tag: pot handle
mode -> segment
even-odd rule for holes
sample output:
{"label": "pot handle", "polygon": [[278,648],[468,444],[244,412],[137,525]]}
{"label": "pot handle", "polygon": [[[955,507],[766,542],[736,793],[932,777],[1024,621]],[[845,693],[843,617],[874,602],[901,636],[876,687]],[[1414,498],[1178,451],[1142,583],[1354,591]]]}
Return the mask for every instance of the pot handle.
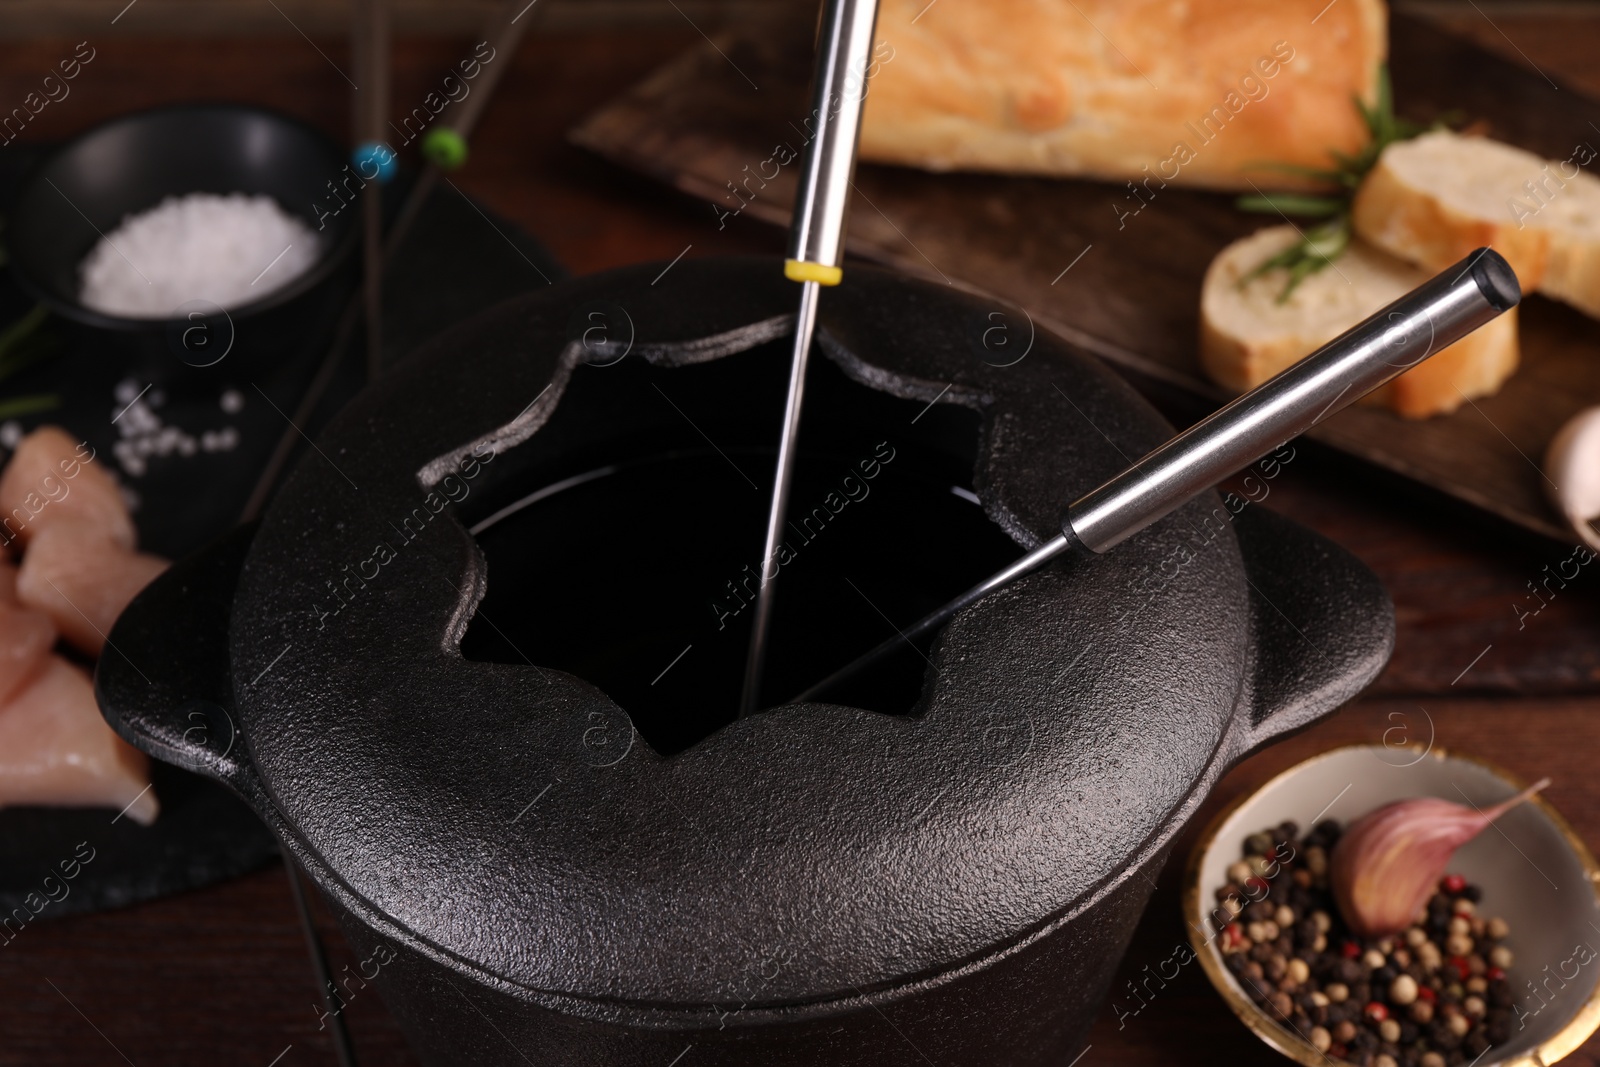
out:
{"label": "pot handle", "polygon": [[150,756],[222,782],[251,801],[261,792],[234,714],[228,638],[231,607],[240,572],[256,528],[253,524],[233,530],[217,542],[173,565],[136,596],[114,624],[95,672],[96,696],[103,716],[119,736]]}
{"label": "pot handle", "polygon": [[1393,603],[1375,575],[1361,562],[1329,540],[1260,506],[1246,506],[1233,520],[1249,579],[1254,658],[1233,732],[1235,761],[1284,736],[1303,730],[1360,693],[1383,671],[1395,644]]}

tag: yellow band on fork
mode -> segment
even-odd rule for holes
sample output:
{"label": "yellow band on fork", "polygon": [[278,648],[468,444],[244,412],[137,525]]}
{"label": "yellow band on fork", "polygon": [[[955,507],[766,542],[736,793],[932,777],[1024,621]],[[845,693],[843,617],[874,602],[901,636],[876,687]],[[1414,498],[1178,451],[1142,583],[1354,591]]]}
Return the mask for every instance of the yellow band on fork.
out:
{"label": "yellow band on fork", "polygon": [[837,286],[842,281],[842,268],[834,266],[829,266],[792,259],[786,259],[784,266],[785,277],[794,282],[813,282],[826,286]]}

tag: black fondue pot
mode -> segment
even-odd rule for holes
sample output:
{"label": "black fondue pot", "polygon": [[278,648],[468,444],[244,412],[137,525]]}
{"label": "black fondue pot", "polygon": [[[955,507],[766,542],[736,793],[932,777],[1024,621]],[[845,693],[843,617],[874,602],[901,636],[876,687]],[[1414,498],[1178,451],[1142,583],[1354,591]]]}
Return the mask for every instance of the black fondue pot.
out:
{"label": "black fondue pot", "polygon": [[1169,426],[1118,377],[1010,304],[861,267],[825,298],[805,424],[763,713],[734,718],[777,414],[782,405],[793,291],[774,260],[712,260],[623,270],[550,288],[493,310],[437,340],[363,393],[309,451],[260,523],[175,566],[141,595],[117,623],[97,677],[102,708],[123,737],[154,756],[222,780],[252,805],[316,881],[425,1064],[700,1064],[967,1065],[1066,1063],[1083,1040],[1175,836],[1222,773],[1248,753],[1331,712],[1377,675],[1392,645],[1392,608],[1372,574],[1328,541],[1255,507],[1207,493],[1108,554],[1073,553],[962,612],[936,638],[821,703],[775,704],[1058,530],[1059,508],[1171,435]]}

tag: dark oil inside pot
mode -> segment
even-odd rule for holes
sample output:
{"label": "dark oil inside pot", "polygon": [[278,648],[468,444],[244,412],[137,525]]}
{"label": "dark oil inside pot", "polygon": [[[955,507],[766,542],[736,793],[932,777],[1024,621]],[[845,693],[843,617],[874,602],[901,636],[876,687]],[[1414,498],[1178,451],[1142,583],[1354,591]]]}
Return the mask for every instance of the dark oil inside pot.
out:
{"label": "dark oil inside pot", "polygon": [[[495,458],[483,491],[463,504],[462,519],[471,527],[537,492],[540,498],[476,533],[488,564],[488,591],[461,644],[466,658],[561,669],[596,685],[629,713],[642,737],[662,754],[683,750],[735,718],[754,606],[788,363],[787,342],[707,363],[679,368],[654,367],[634,356],[610,366],[580,366],[550,420],[527,444]],[[856,383],[820,352],[812,360],[803,428],[791,498],[787,561],[780,569],[762,703],[777,705],[1018,556],[1020,548],[986,517],[972,493],[978,413],[953,404],[901,399]],[[892,714],[913,712],[929,667],[924,646],[905,649],[878,668],[829,693],[827,700]]]}

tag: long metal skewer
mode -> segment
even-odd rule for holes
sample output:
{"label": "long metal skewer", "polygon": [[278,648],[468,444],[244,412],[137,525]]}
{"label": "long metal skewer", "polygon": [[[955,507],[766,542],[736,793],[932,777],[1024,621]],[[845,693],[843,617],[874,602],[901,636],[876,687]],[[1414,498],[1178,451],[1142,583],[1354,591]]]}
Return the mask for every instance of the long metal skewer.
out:
{"label": "long metal skewer", "polygon": [[[307,424],[333,379],[362,318],[365,305],[364,290],[351,297],[339,319],[325,355],[260,475],[239,517],[240,524],[251,521],[260,514],[301,436],[299,428]],[[507,0],[502,11],[493,17],[486,28],[486,40],[507,59],[501,64],[484,67],[482,79],[448,124],[462,140],[468,139],[536,13],[520,0]],[[415,181],[383,240],[383,259],[385,264],[394,257],[444,171],[438,164],[430,161]]]}
{"label": "long metal skewer", "polygon": [[[332,379],[364,310],[368,329],[368,380],[381,372],[381,347],[378,330],[381,313],[381,271],[384,263],[393,256],[440,176],[441,168],[431,161],[414,185],[386,239],[382,235],[377,189],[367,196],[364,219],[364,275],[362,292],[349,300],[323,360],[245,506],[240,522],[252,521],[260,511],[289,454],[300,425],[305,423]],[[367,98],[357,102],[354,128],[379,142],[383,137],[382,125],[389,94],[389,30],[386,0],[369,0],[358,14],[352,42],[361,59],[357,64],[363,83],[374,87]],[[355,1067],[356,1060],[348,1028],[330,978],[324,946],[315,926],[294,856],[279,844],[319,994],[331,1022],[330,1033],[339,1067]],[[470,133],[509,59],[481,81],[470,108],[463,106],[451,125],[462,141]],[[532,19],[520,28],[516,25],[528,8],[523,7],[493,35],[496,47],[512,55]],[[521,0],[508,0],[506,14],[516,9]]]}
{"label": "long metal skewer", "polygon": [[1239,397],[1068,506],[1062,517],[1062,533],[796,696],[791,704],[811,699],[937,627],[968,606],[1077,547],[1102,554],[1242,468],[1518,304],[1521,294],[1516,275],[1497,252],[1482,248],[1266,382]]}
{"label": "long metal skewer", "polygon": [[785,275],[803,286],[795,328],[793,356],[762,559],[762,569],[742,689],[740,714],[750,714],[758,705],[789,492],[794,468],[809,351],[813,338],[821,287],[840,283],[844,225],[870,68],[878,0],[825,0],[808,127],[812,135],[803,161]]}
{"label": "long metal skewer", "polygon": [[[357,54],[356,68],[363,88],[356,92],[353,128],[359,141],[369,144],[383,141],[386,135],[385,124],[389,103],[391,50],[388,0],[359,0],[355,6],[355,24],[352,42]],[[382,198],[375,188],[362,202],[363,296],[366,321],[367,379],[375,381],[381,370],[382,341],[381,336],[382,282],[383,265]]]}

